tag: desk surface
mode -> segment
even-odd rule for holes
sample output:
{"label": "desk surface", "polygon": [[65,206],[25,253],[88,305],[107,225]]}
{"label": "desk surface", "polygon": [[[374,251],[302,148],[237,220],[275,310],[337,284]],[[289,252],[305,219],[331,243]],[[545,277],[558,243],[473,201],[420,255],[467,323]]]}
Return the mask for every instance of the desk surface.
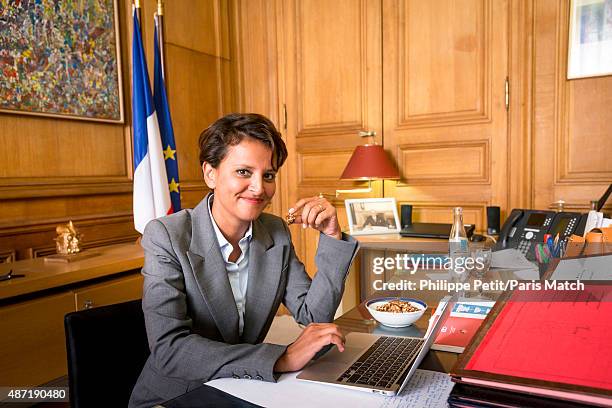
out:
{"label": "desk surface", "polygon": [[[130,243],[90,249],[83,252],[84,258],[70,262],[45,262],[44,258],[38,258],[10,263],[0,264],[0,274],[5,274],[12,270],[14,274],[23,274],[27,276],[6,281],[0,281],[0,300],[93,279],[141,268],[144,262],[144,254],[140,244]],[[92,255],[86,258],[87,254]]]}

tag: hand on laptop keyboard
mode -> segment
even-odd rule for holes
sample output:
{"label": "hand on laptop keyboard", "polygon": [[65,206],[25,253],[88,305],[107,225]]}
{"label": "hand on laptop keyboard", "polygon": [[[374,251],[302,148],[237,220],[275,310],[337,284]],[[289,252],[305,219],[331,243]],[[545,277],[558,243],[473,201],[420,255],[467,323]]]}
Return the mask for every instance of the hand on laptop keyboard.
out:
{"label": "hand on laptop keyboard", "polygon": [[[310,323],[302,332],[295,342],[288,346],[287,350],[276,362],[274,368],[274,372],[280,372],[297,371],[301,369],[313,358],[319,357],[329,350],[333,345],[337,346],[340,352],[344,352],[344,346],[345,338],[338,326],[332,323]],[[322,349],[327,348],[327,350]]]}

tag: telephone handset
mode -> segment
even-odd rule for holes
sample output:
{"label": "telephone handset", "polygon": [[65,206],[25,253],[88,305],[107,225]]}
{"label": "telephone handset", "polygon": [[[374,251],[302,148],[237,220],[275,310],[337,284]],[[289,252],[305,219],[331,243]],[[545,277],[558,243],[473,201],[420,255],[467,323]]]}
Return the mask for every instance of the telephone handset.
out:
{"label": "telephone handset", "polygon": [[513,209],[503,226],[501,230],[497,246],[498,249],[509,248],[517,248],[528,260],[535,261],[535,243],[542,243],[545,234],[551,234],[554,238],[558,233],[561,240],[577,232],[578,226],[581,220],[584,216],[578,213],[560,212],[533,210]]}

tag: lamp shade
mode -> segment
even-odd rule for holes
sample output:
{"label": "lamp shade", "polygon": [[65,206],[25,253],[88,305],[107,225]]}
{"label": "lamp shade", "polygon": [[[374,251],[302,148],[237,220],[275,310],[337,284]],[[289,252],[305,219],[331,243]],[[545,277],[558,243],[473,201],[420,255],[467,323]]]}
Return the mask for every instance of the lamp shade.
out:
{"label": "lamp shade", "polygon": [[340,178],[343,179],[361,179],[365,180],[380,179],[399,179],[399,173],[397,167],[391,162],[382,146],[373,144],[375,145],[361,145],[356,147]]}

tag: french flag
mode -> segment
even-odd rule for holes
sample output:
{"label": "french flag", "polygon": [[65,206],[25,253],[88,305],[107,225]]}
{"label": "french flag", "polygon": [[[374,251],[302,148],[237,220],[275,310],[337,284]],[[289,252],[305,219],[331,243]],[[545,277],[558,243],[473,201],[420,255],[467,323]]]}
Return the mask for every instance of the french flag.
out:
{"label": "french flag", "polygon": [[147,223],[151,220],[173,212],[169,190],[158,122],[153,102],[138,19],[135,10],[133,11],[132,80],[133,85],[132,94],[134,162],[133,208],[135,229],[142,234]]}

